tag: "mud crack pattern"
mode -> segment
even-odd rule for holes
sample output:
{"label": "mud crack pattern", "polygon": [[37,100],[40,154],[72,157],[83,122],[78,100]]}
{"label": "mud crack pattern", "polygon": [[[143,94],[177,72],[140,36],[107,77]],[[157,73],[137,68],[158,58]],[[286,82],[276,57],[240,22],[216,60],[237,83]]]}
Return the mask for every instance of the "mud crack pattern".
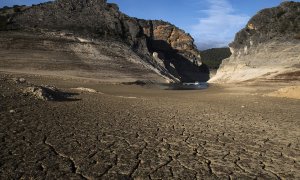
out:
{"label": "mud crack pattern", "polygon": [[[61,102],[48,102],[40,101],[27,97],[20,96],[12,91],[14,87],[4,82],[1,84],[0,147],[0,179],[170,179],[300,179],[299,106],[299,101],[274,98],[263,98],[256,96],[239,96],[205,92],[201,94],[184,92],[179,97],[177,92],[169,92],[161,91],[157,94],[138,94],[139,98],[135,99],[123,99],[107,95],[83,93],[78,96],[81,101]],[[13,114],[9,109],[14,109]]]}

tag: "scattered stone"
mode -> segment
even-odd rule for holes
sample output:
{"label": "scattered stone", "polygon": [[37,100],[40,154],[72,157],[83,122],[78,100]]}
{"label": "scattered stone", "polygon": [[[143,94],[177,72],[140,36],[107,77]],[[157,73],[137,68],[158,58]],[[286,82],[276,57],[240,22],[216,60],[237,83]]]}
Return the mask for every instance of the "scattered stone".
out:
{"label": "scattered stone", "polygon": [[20,83],[26,83],[26,79],[24,78],[13,78],[13,81],[19,84]]}
{"label": "scattered stone", "polygon": [[8,111],[11,113],[15,113],[17,111],[13,110]]}

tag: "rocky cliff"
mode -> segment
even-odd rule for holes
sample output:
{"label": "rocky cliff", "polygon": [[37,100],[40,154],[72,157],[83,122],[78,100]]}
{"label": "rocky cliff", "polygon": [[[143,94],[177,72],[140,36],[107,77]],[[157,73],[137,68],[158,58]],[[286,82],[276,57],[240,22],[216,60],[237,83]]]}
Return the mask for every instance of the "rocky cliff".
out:
{"label": "rocky cliff", "polygon": [[223,62],[215,77],[210,80],[212,82],[232,82],[252,80],[262,79],[265,80],[267,79],[272,80],[276,79],[289,80],[299,80],[300,72],[300,14],[300,2],[283,2],[280,6],[262,10],[252,17],[244,29],[237,33],[234,41],[229,45],[233,56],[223,61]]}
{"label": "rocky cliff", "polygon": [[[53,45],[58,43],[68,53],[77,54],[77,57],[86,59],[85,54],[92,54],[95,62],[101,63],[100,55],[106,47],[99,45],[106,41],[107,46],[115,47],[111,44],[120,44],[129,48],[125,53],[117,55],[127,59],[127,54],[136,54],[134,61],[141,64],[148,69],[166,79],[170,81],[203,81],[208,80],[208,71],[205,65],[202,65],[199,51],[195,47],[193,38],[182,30],[167,22],[151,20],[150,21],[130,17],[120,12],[117,5],[108,3],[104,0],[55,0],[57,1],[31,6],[33,7],[19,7],[0,9],[0,30],[6,33],[1,33],[0,38],[3,43],[12,44],[1,48],[3,52],[8,50],[17,53],[19,49],[14,47],[19,43],[22,48],[26,50],[33,49],[37,46],[52,52],[56,51]],[[26,43],[33,44],[31,47],[26,48]],[[26,35],[22,38],[22,32]],[[117,53],[117,50],[109,49]],[[109,57],[113,60],[117,57]],[[31,43],[38,41],[38,44]],[[121,63],[126,64],[127,60]],[[122,70],[124,72],[127,68]]]}

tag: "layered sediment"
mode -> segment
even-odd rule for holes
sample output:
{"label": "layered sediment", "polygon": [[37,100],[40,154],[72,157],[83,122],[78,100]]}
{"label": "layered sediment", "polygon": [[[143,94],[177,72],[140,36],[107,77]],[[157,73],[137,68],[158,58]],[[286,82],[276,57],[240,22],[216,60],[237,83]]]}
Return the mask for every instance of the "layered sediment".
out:
{"label": "layered sediment", "polygon": [[258,80],[258,79],[269,80],[279,79],[284,80],[299,80],[300,64],[300,33],[300,2],[283,2],[280,6],[260,11],[252,18],[250,20],[244,29],[237,33],[234,41],[229,45],[233,56],[223,61],[223,62],[215,77],[210,80],[212,82],[217,82],[221,83],[230,82],[236,82]]}
{"label": "layered sediment", "polygon": [[[117,56],[125,57],[118,60],[125,65],[128,64],[129,69],[121,69],[128,70],[125,74],[131,74],[132,78],[139,79],[145,69],[152,72],[152,77],[160,82],[163,79],[170,81],[185,81],[208,80],[208,70],[202,65],[200,54],[195,45],[192,37],[177,27],[167,22],[152,20],[144,20],[130,17],[120,12],[118,6],[115,4],[108,3],[104,0],[57,0],[57,1],[45,3],[28,7],[24,7],[4,8],[0,10],[0,30],[6,33],[1,33],[0,38],[3,44],[9,44],[13,41],[13,46],[9,46],[2,45],[0,50],[2,55],[8,51],[21,52],[16,46],[22,46],[24,50],[36,50],[36,48],[27,47],[19,44],[23,41],[29,44],[33,44],[39,38],[38,47],[41,43],[46,50],[44,57],[48,56],[47,52],[54,52],[58,49],[53,49],[47,45],[61,43],[60,49],[75,54],[81,60],[87,53],[96,58],[98,65],[103,65],[102,58],[98,55],[108,54],[102,50],[108,47],[114,52],[119,52],[118,48],[114,50],[114,46],[121,46],[128,47],[125,52],[117,53]],[[134,67],[127,58],[129,54],[134,54],[135,58],[128,58],[140,64],[143,64],[143,68],[137,67],[141,72],[137,73],[139,76],[132,75],[130,67]],[[104,65],[109,69],[115,70],[119,72],[120,70],[110,66]],[[110,59],[119,59],[114,56],[110,56]],[[98,47],[103,41],[106,45]],[[77,42],[75,49],[73,45],[69,45]],[[152,55],[157,54],[158,59]],[[25,34],[24,38],[19,34]],[[21,32],[16,36],[16,32]],[[113,67],[115,62],[111,62]],[[161,76],[158,78],[154,76]]]}

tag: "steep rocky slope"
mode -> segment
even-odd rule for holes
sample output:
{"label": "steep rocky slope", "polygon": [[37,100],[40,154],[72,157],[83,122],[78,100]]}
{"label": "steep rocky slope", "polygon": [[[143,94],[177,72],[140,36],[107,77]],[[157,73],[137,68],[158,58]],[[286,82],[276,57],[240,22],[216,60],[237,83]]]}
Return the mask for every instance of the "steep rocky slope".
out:
{"label": "steep rocky slope", "polygon": [[[117,77],[121,80],[123,75],[127,75],[134,79],[139,79],[142,75],[144,80],[148,78],[142,71],[150,72],[149,79],[161,81],[161,78],[156,78],[159,76],[170,81],[204,81],[208,79],[208,72],[206,66],[202,65],[199,51],[198,51],[193,42],[193,38],[182,30],[169,23],[161,21],[148,21],[130,17],[120,12],[117,5],[108,3],[104,0],[58,0],[56,1],[37,5],[30,7],[17,7],[0,10],[0,30],[2,31],[0,35],[1,44],[0,55],[6,63],[1,63],[0,69],[14,68],[14,64],[23,59],[27,59],[26,66],[30,66],[30,59],[34,59],[33,54],[37,53],[39,56],[43,56],[45,68],[50,63],[55,63],[54,59],[59,61],[64,60],[66,66],[60,66],[64,71],[68,70],[68,64],[73,62],[74,57],[69,54],[75,55],[78,62],[80,61],[80,69],[82,65],[86,65],[91,58],[93,62],[93,67],[98,66],[104,66],[109,72],[113,71],[120,72]],[[15,54],[20,54],[21,58],[14,59]],[[31,68],[39,71],[38,65]],[[57,57],[48,56],[55,53]],[[132,72],[130,68],[139,69]],[[111,51],[115,55],[111,55],[107,51]],[[122,67],[121,70],[113,66]],[[30,53],[30,51],[40,51],[38,52]],[[59,52],[60,57],[54,52]],[[115,73],[109,73],[113,77]],[[118,50],[123,49],[124,53]],[[22,52],[28,52],[23,55]],[[106,59],[100,56],[106,56]]]}
{"label": "steep rocky slope", "polygon": [[300,2],[283,2],[280,6],[260,11],[258,14],[251,18],[246,27],[236,34],[235,40],[230,45],[232,56],[224,61],[223,62],[215,77],[210,80],[212,82],[233,82],[262,79],[265,80],[267,79],[272,80],[276,79],[287,80],[299,80],[300,74]]}

